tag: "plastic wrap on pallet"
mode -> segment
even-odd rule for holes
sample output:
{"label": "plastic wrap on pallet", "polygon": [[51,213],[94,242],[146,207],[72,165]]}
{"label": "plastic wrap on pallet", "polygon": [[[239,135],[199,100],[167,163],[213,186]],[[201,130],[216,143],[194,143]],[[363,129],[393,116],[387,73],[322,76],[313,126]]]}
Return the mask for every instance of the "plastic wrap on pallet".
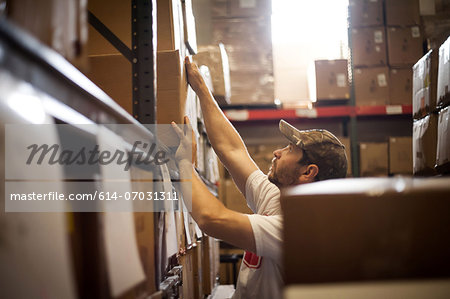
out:
{"label": "plastic wrap on pallet", "polygon": [[450,43],[450,38],[448,38],[441,46],[439,49],[439,63],[437,83],[437,107],[443,107],[450,103]]}
{"label": "plastic wrap on pallet", "polygon": [[437,149],[436,158],[436,169],[441,173],[446,173],[450,172],[450,107],[447,107],[439,112],[438,127]]}
{"label": "plastic wrap on pallet", "polygon": [[436,92],[437,72],[438,58],[437,51],[430,51],[420,59],[413,67],[413,114],[415,118],[420,118],[424,116],[428,113],[436,109]]}

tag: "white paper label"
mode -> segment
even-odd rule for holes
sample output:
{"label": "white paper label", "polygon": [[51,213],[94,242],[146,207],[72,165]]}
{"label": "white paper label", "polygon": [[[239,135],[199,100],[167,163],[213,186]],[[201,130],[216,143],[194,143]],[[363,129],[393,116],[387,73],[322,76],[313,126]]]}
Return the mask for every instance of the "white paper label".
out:
{"label": "white paper label", "polygon": [[375,50],[376,52],[380,52],[381,50],[382,49],[378,46],[375,46]]}
{"label": "white paper label", "polygon": [[346,78],[345,74],[341,73],[337,73],[339,74],[336,74],[336,78],[337,86],[340,87],[345,87],[347,86],[346,82]]}
{"label": "white paper label", "polygon": [[402,114],[402,106],[400,105],[390,105],[386,106],[386,114],[390,115],[395,114]]}
{"label": "white paper label", "polygon": [[413,38],[419,38],[420,36],[420,30],[418,26],[415,26],[411,28],[411,34]]}
{"label": "white paper label", "polygon": [[239,0],[239,4],[240,8],[255,8],[256,6],[256,0]]}
{"label": "white paper label", "polygon": [[385,87],[387,86],[387,82],[385,74],[378,74],[377,77],[378,85],[381,87]]}
{"label": "white paper label", "polygon": [[383,43],[383,34],[381,30],[377,30],[375,31],[374,32],[374,39],[375,43]]}
{"label": "white paper label", "polygon": [[295,113],[297,117],[310,118],[317,118],[317,110],[315,109],[296,109]]}

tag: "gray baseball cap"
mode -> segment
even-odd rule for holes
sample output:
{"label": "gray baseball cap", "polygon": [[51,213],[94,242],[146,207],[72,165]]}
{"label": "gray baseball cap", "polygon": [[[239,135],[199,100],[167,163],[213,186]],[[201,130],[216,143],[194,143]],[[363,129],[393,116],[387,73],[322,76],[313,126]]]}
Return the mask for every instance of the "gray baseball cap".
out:
{"label": "gray baseball cap", "polygon": [[345,147],[335,135],[328,131],[323,129],[299,130],[283,120],[280,119],[279,128],[283,135],[295,145],[302,149],[305,157],[309,162],[318,166],[319,170],[317,177],[318,180],[323,180],[337,178],[345,178],[347,171],[347,157],[345,151]]}

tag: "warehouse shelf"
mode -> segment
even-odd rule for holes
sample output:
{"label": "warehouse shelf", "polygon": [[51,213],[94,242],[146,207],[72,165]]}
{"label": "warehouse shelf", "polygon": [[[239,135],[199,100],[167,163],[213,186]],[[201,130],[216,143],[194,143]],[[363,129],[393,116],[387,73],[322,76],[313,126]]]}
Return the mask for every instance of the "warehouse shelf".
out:
{"label": "warehouse shelf", "polygon": [[376,116],[399,115],[412,115],[412,105],[386,105],[384,106],[342,106],[320,107],[309,109],[260,109],[256,110],[250,109],[227,109],[223,108],[225,114],[230,121],[236,122],[268,120],[291,119],[309,119],[332,118],[342,118],[360,116]]}

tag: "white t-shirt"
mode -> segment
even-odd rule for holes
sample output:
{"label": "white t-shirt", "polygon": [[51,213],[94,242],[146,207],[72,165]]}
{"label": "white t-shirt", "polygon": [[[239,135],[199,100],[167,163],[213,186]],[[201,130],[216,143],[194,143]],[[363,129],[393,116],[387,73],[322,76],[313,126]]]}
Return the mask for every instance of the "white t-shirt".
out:
{"label": "white t-shirt", "polygon": [[280,190],[268,180],[267,176],[262,171],[258,170],[250,175],[247,179],[245,189],[245,195],[248,205],[255,214],[248,216],[253,230],[256,246],[256,253],[245,252],[241,266],[236,290],[234,294],[233,298],[267,298],[274,299],[281,298],[282,277],[281,260],[282,230],[282,221],[280,201]]}

